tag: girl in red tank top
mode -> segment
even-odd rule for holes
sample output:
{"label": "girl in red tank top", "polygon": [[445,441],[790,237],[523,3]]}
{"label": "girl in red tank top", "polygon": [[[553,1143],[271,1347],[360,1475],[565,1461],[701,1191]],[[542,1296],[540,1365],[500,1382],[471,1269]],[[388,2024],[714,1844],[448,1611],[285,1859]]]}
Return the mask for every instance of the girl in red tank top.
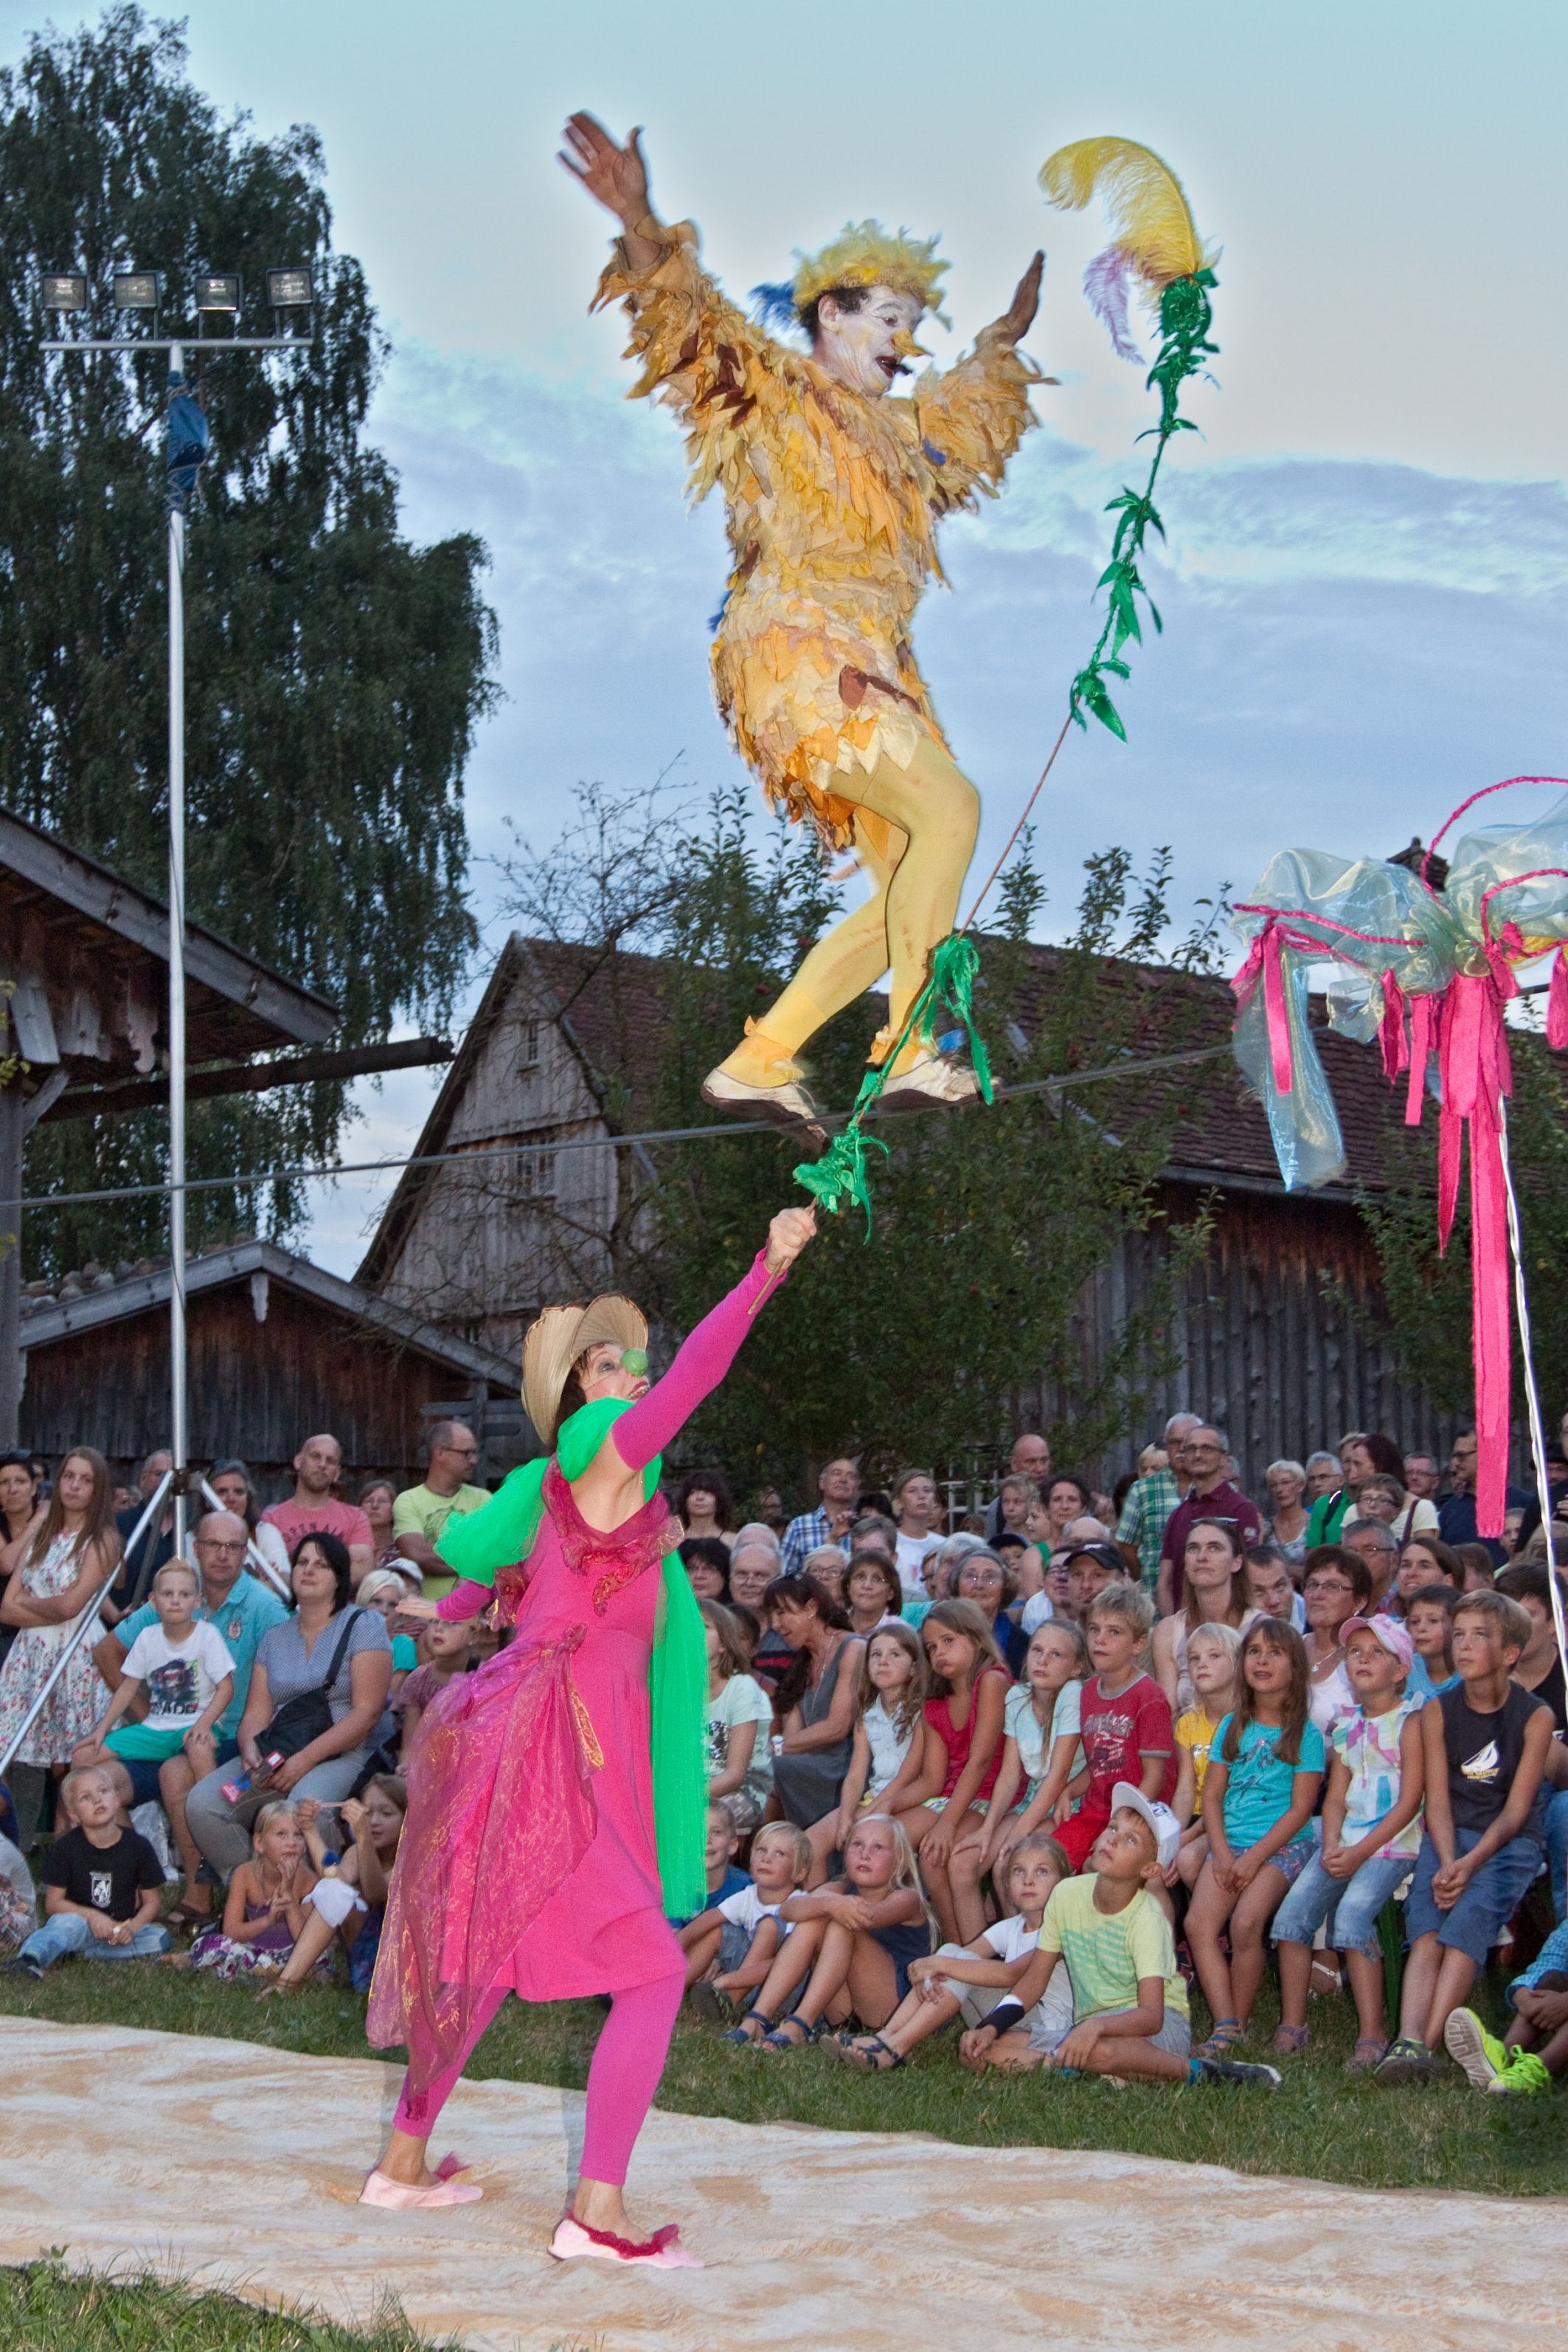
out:
{"label": "girl in red tank top", "polygon": [[984,1612],[971,1601],[938,1601],[928,1612],[920,1629],[930,1665],[931,1695],[923,1707],[923,1756],[921,1772],[898,1816],[917,1850],[925,1887],[946,1939],[965,1941],[948,1873],[953,1847],[971,1834],[983,1832],[986,1802],[994,1788],[1002,1761],[1005,1700],[1010,1679]]}

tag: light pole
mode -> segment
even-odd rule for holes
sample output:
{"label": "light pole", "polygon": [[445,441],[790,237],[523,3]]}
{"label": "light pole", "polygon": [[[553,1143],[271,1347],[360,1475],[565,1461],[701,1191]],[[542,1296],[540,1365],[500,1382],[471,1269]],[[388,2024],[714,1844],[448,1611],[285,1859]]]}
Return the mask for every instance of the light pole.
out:
{"label": "light pole", "polygon": [[[238,273],[205,272],[195,278],[196,335],[163,338],[155,332],[163,284],[156,271],[121,271],[112,280],[113,305],[121,313],[153,313],[153,334],[46,339],[39,347],[49,353],[166,352],[168,363],[166,450],[168,640],[168,966],[170,1334],[170,1439],[176,1551],[184,1551],[187,1468],[185,1124],[186,1062],[184,866],[184,565],[186,521],[199,469],[211,444],[205,415],[184,382],[187,343],[205,354],[302,348],[314,340],[310,331],[262,337],[204,336],[199,322],[208,316],[238,317],[244,295]],[[61,319],[91,310],[90,283],[85,272],[54,272],[42,277],[42,302],[45,311]],[[313,282],[308,267],[267,270],[268,299],[275,314],[313,307]]]}

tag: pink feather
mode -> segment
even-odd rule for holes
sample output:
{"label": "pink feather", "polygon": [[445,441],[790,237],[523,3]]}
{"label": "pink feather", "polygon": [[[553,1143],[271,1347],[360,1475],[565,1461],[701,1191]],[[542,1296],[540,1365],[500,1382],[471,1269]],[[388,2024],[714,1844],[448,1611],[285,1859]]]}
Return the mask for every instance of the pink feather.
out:
{"label": "pink feather", "polygon": [[1143,356],[1129,337],[1130,279],[1133,265],[1126,247],[1114,244],[1090,261],[1085,271],[1082,287],[1092,309],[1106,325],[1118,357],[1140,364]]}

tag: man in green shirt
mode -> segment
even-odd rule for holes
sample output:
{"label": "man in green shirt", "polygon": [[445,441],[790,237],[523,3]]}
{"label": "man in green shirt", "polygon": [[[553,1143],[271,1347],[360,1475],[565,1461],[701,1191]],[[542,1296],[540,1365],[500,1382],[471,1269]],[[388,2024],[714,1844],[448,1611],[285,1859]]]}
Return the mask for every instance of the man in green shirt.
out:
{"label": "man in green shirt", "polygon": [[425,1597],[437,1599],[452,1589],[457,1580],[435,1549],[440,1534],[451,1514],[467,1515],[490,1500],[486,1489],[466,1482],[478,1462],[478,1443],[471,1430],[459,1423],[443,1421],[432,1429],[429,1439],[429,1465],[423,1484],[399,1493],[394,1503],[393,1531],[397,1552],[422,1570]]}

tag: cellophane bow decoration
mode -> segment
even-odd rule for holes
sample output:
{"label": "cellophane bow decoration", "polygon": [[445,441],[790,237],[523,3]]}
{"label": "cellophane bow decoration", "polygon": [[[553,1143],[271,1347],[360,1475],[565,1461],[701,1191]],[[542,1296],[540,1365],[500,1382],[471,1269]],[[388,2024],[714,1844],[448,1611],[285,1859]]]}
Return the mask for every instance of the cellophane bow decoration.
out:
{"label": "cellophane bow decoration", "polygon": [[941,1006],[945,1003],[966,1032],[981,1095],[988,1104],[994,1098],[988,1056],[973,1022],[979,955],[968,933],[1045,783],[1071,724],[1087,730],[1087,711],[1124,741],[1126,730],[1104,681],[1131,677],[1124,648],[1142,638],[1140,597],[1156,631],[1163,626],[1138,569],[1148,530],[1165,536],[1152,496],[1163,456],[1175,434],[1196,429],[1178,410],[1181,388],[1217,347],[1208,341],[1215,251],[1200,241],[1181,183],[1151,150],[1126,140],[1100,137],[1067,145],[1049,157],[1038,176],[1049,202],[1061,210],[1081,209],[1097,194],[1104,199],[1118,231],[1117,240],[1086,271],[1085,289],[1092,306],[1107,323],[1119,355],[1139,362],[1141,355],[1127,336],[1127,310],[1131,285],[1136,280],[1158,322],[1162,344],[1146,380],[1162,400],[1152,459],[1142,490],[1125,488],[1107,506],[1117,517],[1110,560],[1096,586],[1108,592],[1104,624],[1091,655],[1071,681],[1067,719],[1006,846],[960,928],[935,949],[930,978],[880,1066],[868,1071],[847,1124],[819,1160],[796,1166],[795,1178],[823,1209],[836,1213],[851,1203],[862,1208],[868,1238],[872,1216],[867,1153],[888,1146],[863,1129],[909,1037],[935,1051]]}
{"label": "cellophane bow decoration", "polygon": [[[1264,871],[1251,902],[1236,908],[1236,927],[1250,946],[1236,980],[1235,1057],[1266,1108],[1279,1166],[1287,1188],[1315,1187],[1343,1176],[1347,1164],[1337,1113],[1308,1019],[1308,967],[1329,962],[1338,967],[1326,994],[1329,1026],[1362,1042],[1380,1041],[1386,1076],[1405,1080],[1405,1123],[1419,1124],[1428,1092],[1438,1103],[1438,1235],[1446,1249],[1457,1205],[1465,1130],[1468,1129],[1479,1528],[1485,1537],[1502,1534],[1510,1440],[1510,1339],[1509,1276],[1512,1191],[1507,1148],[1507,1100],[1513,1087],[1504,1007],[1521,992],[1516,968],[1552,953],[1545,1034],[1552,1047],[1568,1047],[1568,797],[1529,825],[1486,825],[1460,835],[1440,891],[1428,879],[1436,846],[1474,803],[1517,784],[1568,783],[1554,777],[1513,777],[1470,796],[1436,833],[1420,872],[1377,859],[1351,860],[1301,848],[1279,853]],[[1525,1346],[1532,1441],[1538,1437],[1539,1406]],[[1521,1321],[1528,1312],[1517,1243],[1514,1266]],[[1545,1475],[1538,1443],[1538,1483]]]}

